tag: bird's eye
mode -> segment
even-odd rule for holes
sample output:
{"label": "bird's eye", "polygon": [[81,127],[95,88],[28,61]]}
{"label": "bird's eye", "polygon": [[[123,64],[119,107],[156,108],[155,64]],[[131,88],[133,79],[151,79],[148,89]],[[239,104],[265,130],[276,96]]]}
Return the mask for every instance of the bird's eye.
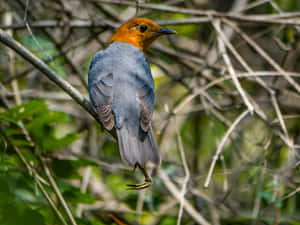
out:
{"label": "bird's eye", "polygon": [[146,26],[148,25],[144,25],[144,24],[140,26],[140,30],[142,33],[146,31],[148,27]]}

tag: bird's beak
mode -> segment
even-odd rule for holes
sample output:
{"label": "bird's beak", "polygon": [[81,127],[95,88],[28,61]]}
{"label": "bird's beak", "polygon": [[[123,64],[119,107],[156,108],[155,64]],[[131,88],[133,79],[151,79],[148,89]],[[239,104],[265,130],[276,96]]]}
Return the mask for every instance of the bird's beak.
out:
{"label": "bird's beak", "polygon": [[178,33],[174,30],[166,28],[162,28],[154,32],[159,35],[165,35],[176,34]]}

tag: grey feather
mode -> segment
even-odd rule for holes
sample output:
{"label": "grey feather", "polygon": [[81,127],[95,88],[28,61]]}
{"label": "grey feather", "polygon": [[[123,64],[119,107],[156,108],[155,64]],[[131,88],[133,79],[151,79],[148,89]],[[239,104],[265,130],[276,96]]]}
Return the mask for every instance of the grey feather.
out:
{"label": "grey feather", "polygon": [[154,88],[154,84],[150,68],[142,51],[136,47],[130,44],[121,42],[114,42],[105,50],[97,53],[94,57],[90,65],[88,81],[90,98],[94,108],[97,112],[101,121],[107,130],[116,127],[119,143],[120,153],[123,160],[131,165],[135,165],[138,161],[142,166],[148,161],[158,164],[160,160],[159,153],[151,127],[151,121],[153,113],[155,97]]}
{"label": "grey feather", "polygon": [[89,87],[91,100],[100,120],[104,126],[107,130],[111,130],[114,126],[114,121],[111,107],[111,103],[113,98],[113,77],[112,73],[110,73],[105,76],[102,76],[100,80],[96,83],[91,84]]}
{"label": "grey feather", "polygon": [[134,166],[138,162],[141,166],[145,166],[146,162],[150,161],[156,165],[160,165],[160,157],[159,152],[153,133],[151,126],[143,140],[139,139],[139,137],[132,134],[126,125],[121,128],[122,129],[117,129],[118,138],[120,153],[122,160],[128,164]]}

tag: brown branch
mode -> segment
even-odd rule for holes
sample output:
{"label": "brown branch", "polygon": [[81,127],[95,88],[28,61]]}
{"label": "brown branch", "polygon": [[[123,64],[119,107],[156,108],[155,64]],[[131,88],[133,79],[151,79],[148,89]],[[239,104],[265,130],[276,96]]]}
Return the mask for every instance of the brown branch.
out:
{"label": "brown branch", "polygon": [[[300,16],[300,12],[290,12],[278,14],[272,14],[250,15],[246,15],[227,13],[217,12],[213,10],[188,9],[171,6],[160,4],[154,4],[140,3],[139,6],[141,8],[149,9],[168,12],[186,14],[198,16],[205,16],[209,18],[214,17],[221,17],[240,21],[251,22],[267,23],[290,24],[299,25],[300,21],[296,17]],[[96,2],[115,4],[135,7],[135,2],[123,0],[122,1],[116,0],[91,0],[89,1]],[[294,17],[296,19],[287,19]]]}
{"label": "brown branch", "polygon": [[[80,106],[92,116],[101,124],[100,120],[99,120],[97,115],[93,109],[90,103],[86,98],[81,95],[79,91],[62,78],[47,65],[40,59],[34,55],[22,45],[18,42],[16,41],[8,35],[2,30],[0,28],[0,42],[1,42],[12,49],[13,49],[20,55],[29,62],[35,67],[39,70],[58,86],[80,105]],[[111,134],[115,137],[115,133],[112,130]]]}

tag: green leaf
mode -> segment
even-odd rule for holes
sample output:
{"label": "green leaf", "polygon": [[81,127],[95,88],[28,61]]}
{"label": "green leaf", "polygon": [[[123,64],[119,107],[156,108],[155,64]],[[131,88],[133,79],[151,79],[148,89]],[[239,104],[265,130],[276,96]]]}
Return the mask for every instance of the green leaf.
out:
{"label": "green leaf", "polygon": [[98,167],[98,164],[95,162],[88,159],[85,159],[81,158],[77,160],[73,160],[75,165],[76,165],[77,168],[83,167],[92,166]]}
{"label": "green leaf", "polygon": [[172,225],[176,224],[176,219],[171,217],[165,217],[160,224],[163,225]]}
{"label": "green leaf", "polygon": [[49,151],[57,150],[59,149],[67,146],[74,142],[76,139],[77,141],[78,134],[76,133],[72,133],[60,138],[56,138],[53,136],[49,136],[49,138],[45,139],[43,139],[43,141],[42,145],[41,145],[44,150]]}
{"label": "green leaf", "polygon": [[[39,58],[48,59],[59,54],[59,52],[55,47],[55,46],[51,40],[49,40],[43,37],[39,36],[35,36],[36,40],[38,44],[33,40],[31,36],[28,35],[24,35],[21,39],[25,46],[26,46],[32,51],[37,52],[37,55]],[[66,77],[66,72],[62,69],[64,65],[64,61],[62,57],[58,57],[53,61],[52,59],[49,65],[50,67],[62,77]]]}
{"label": "green leaf", "polygon": [[11,198],[10,188],[9,183],[6,179],[1,179],[1,176],[0,179],[0,206],[4,203],[8,202],[8,199]]}
{"label": "green leaf", "polygon": [[[74,142],[77,138],[77,133],[72,133],[68,134],[59,138],[55,137],[55,130],[58,123],[64,123],[69,120],[66,114],[49,110],[47,106],[43,101],[39,100],[34,100],[21,105],[10,109],[0,114],[0,120],[8,122],[12,124],[12,125],[6,128],[6,135],[12,137],[11,142],[15,145],[21,147],[30,147],[30,145],[26,139],[23,135],[19,127],[18,122],[21,121],[25,124],[25,127],[28,131],[34,142],[42,149],[46,151],[50,151],[57,150],[66,146]],[[14,137],[17,135],[19,137]]]}
{"label": "green leaf", "polygon": [[292,43],[295,42],[295,33],[293,28],[289,27],[285,29],[285,36],[288,43]]}
{"label": "green leaf", "polygon": [[24,224],[28,224],[28,222],[29,220],[31,224],[38,225],[44,225],[45,223],[44,224],[44,219],[42,215],[36,210],[33,210],[28,208],[24,211],[23,216],[23,218]]}
{"label": "green leaf", "polygon": [[63,195],[66,201],[75,204],[82,203],[87,204],[91,204],[95,202],[95,199],[88,193],[82,193],[79,188],[76,188],[72,186],[72,187],[68,188],[70,189],[66,191],[63,193]]}
{"label": "green leaf", "polygon": [[258,195],[260,198],[265,199],[269,201],[271,201],[273,195],[272,192],[266,191],[262,192],[259,192]]}
{"label": "green leaf", "polygon": [[63,178],[80,178],[80,177],[76,170],[78,170],[77,169],[74,164],[74,163],[72,162],[76,160],[67,160],[55,159],[52,163],[51,165],[52,169],[54,172],[56,176]]}
{"label": "green leaf", "polygon": [[44,219],[42,215],[36,210],[32,209],[27,205],[22,203],[15,202],[12,204],[13,203],[8,203],[5,207],[0,210],[0,224],[3,225],[28,225],[28,223],[36,225],[44,225]]}
{"label": "green leaf", "polygon": [[72,179],[81,178],[81,177],[78,172],[77,172],[79,168],[83,167],[92,166],[97,166],[97,164],[89,160],[83,159],[74,160],[60,159],[54,159],[51,165],[53,172],[54,170],[55,175],[59,177],[64,178]]}

